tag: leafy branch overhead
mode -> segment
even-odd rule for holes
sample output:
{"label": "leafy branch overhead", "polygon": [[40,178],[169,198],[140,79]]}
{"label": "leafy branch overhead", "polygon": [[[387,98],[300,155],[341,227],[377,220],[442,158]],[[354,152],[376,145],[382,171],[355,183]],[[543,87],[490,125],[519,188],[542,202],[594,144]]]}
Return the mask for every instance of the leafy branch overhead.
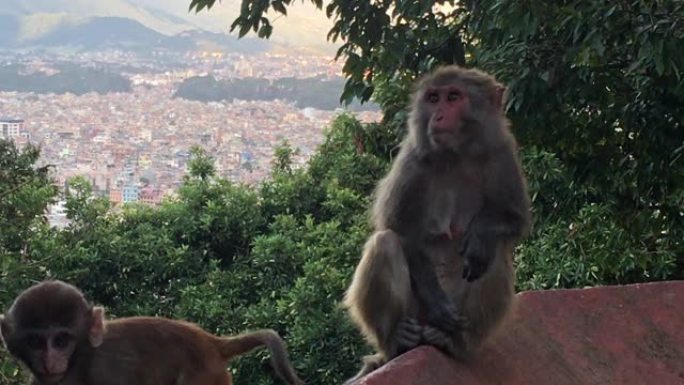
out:
{"label": "leafy branch overhead", "polygon": [[[329,41],[341,43],[335,58],[344,58],[343,72],[348,77],[340,100],[349,104],[355,97],[364,102],[370,99],[375,89],[374,79],[378,78],[406,83],[419,74],[439,63],[465,63],[465,50],[462,35],[466,13],[464,8],[455,6],[456,1],[395,1],[389,0],[365,1],[332,0],[325,7],[326,16],[334,20],[334,24],[327,37]],[[273,26],[266,15],[272,13],[286,15],[292,0],[279,0],[263,1],[243,0],[240,14],[231,24],[230,31],[238,30],[240,38],[251,31],[263,38],[271,37]],[[214,6],[217,0],[191,0],[190,9],[199,12]],[[310,0],[321,11],[324,5],[322,0]]]}

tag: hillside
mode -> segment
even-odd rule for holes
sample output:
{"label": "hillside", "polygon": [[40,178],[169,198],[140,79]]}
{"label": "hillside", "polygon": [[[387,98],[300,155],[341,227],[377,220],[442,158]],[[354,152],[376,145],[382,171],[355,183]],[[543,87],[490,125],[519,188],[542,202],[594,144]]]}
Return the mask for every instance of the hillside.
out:
{"label": "hillside", "polygon": [[[123,17],[137,21],[147,27],[168,35],[174,34],[189,29],[198,28],[192,22],[175,17],[167,13],[151,10],[127,0],[100,0],[96,1],[84,0],[3,0],[0,4],[0,14],[22,17],[38,15],[67,16],[73,19],[81,19],[93,17]],[[31,34],[36,26],[29,26],[25,33]]]}
{"label": "hillside", "polygon": [[[338,96],[343,88],[344,82],[343,78],[326,79],[318,77],[314,77],[302,79],[292,78],[283,78],[271,81],[266,79],[251,78],[218,80],[211,76],[196,76],[184,80],[175,92],[174,97],[205,102],[237,99],[242,100],[260,100],[269,101],[280,99],[295,102],[299,108],[309,107],[326,110],[332,110],[342,107]],[[372,102],[361,105],[356,101],[347,106],[350,110],[359,111],[378,110],[378,106]]]}
{"label": "hillside", "polygon": [[[229,34],[229,27],[232,21],[239,13],[239,2],[218,2],[209,13],[205,11],[198,13],[188,11],[189,0],[99,0],[95,2],[84,0],[2,0],[0,4],[0,48],[27,48],[33,42],[40,39],[54,40],[53,35],[67,25],[78,24],[94,18],[123,18],[135,21],[147,28],[167,36],[174,36],[189,31],[207,34],[212,40],[220,39],[231,48],[239,47],[240,52],[251,52],[247,49],[254,47],[282,52],[322,53],[331,54],[335,52],[335,46],[327,42],[325,37],[332,24],[321,12],[309,4],[298,4],[288,13],[288,17],[272,19],[275,33],[267,44],[251,35],[237,43],[236,33]],[[205,35],[202,40],[208,40]]]}
{"label": "hillside", "polygon": [[[66,47],[84,50],[99,50],[105,48],[114,48],[148,52],[152,49],[183,51],[209,46],[222,51],[252,53],[267,50],[271,44],[267,41],[251,38],[241,39],[228,35],[196,30],[181,33],[174,35],[167,35],[148,27],[133,19],[121,17],[97,17],[75,18],[70,16],[39,14],[28,16],[20,16],[0,13],[0,49],[19,49],[35,47],[58,48]],[[29,27],[32,25],[41,25],[41,29]]]}

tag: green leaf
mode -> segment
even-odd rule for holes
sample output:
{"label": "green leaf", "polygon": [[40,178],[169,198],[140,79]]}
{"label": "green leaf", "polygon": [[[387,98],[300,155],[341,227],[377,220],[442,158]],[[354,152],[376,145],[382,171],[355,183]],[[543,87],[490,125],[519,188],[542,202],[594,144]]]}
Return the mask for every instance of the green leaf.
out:
{"label": "green leaf", "polygon": [[654,58],[656,69],[657,75],[663,75],[665,68],[666,53],[664,50],[664,43],[662,39],[658,40],[655,46]]}
{"label": "green leaf", "polygon": [[245,36],[250,31],[251,27],[250,25],[239,25],[239,31],[238,36],[241,38]]}
{"label": "green leaf", "polygon": [[272,3],[272,6],[276,12],[278,12],[284,15],[287,15],[287,10],[284,4],[280,1],[276,1]]}
{"label": "green leaf", "polygon": [[331,18],[332,16],[338,8],[338,6],[337,2],[334,1],[327,5],[326,10],[326,14],[327,18]]}
{"label": "green leaf", "polygon": [[216,0],[192,0],[189,7],[188,11],[192,11],[194,7],[195,8],[195,12],[198,13],[203,9],[206,8],[209,10],[213,5],[215,1]]}
{"label": "green leaf", "polygon": [[540,78],[545,82],[548,83],[549,79],[549,71],[545,71],[540,74]]}
{"label": "green leaf", "polygon": [[361,102],[366,101],[370,99],[374,91],[374,87],[370,86],[372,87],[366,87],[361,94]]}
{"label": "green leaf", "polygon": [[618,6],[619,5],[615,4],[609,10],[604,13],[604,18],[609,18],[616,10]]}
{"label": "green leaf", "polygon": [[263,38],[267,38],[271,36],[272,32],[273,29],[271,25],[262,25],[258,33],[258,37]]}

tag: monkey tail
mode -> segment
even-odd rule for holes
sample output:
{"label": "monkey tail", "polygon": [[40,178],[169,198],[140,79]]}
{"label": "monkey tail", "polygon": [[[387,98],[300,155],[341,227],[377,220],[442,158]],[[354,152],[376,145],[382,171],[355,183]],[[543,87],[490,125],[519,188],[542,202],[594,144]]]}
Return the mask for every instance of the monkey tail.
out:
{"label": "monkey tail", "polygon": [[232,337],[218,338],[218,347],[221,355],[227,360],[251,351],[254,349],[263,345],[267,346],[271,354],[271,362],[276,372],[286,383],[294,385],[300,385],[304,383],[297,375],[289,359],[289,355],[284,342],[277,332],[271,329],[263,329],[251,332]]}

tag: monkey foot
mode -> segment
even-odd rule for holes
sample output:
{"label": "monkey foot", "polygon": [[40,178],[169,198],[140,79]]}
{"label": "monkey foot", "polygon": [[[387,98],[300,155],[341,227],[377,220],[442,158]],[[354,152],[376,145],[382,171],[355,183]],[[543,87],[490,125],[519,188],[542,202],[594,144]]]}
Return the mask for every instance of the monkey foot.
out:
{"label": "monkey foot", "polygon": [[381,355],[377,354],[373,355],[370,355],[363,357],[363,365],[359,372],[355,375],[344,382],[343,385],[351,385],[355,383],[363,377],[370,373],[374,371],[384,364],[386,361]]}
{"label": "monkey foot", "polygon": [[443,351],[451,356],[456,357],[460,356],[462,349],[465,345],[465,340],[460,332],[450,335],[435,327],[429,325],[423,326],[422,335],[422,341],[426,343],[434,346]]}

